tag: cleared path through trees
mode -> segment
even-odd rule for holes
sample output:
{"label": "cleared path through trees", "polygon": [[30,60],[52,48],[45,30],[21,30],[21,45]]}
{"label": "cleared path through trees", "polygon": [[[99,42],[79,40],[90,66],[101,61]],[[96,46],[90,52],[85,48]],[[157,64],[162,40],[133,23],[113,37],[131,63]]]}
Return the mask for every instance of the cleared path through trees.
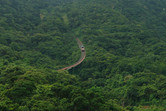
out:
{"label": "cleared path through trees", "polygon": [[82,43],[77,37],[76,39],[77,43],[81,51],[81,55],[79,60],[74,64],[67,67],[65,67],[61,69],[60,69],[57,71],[64,70],[68,70],[72,68],[77,66],[82,63],[86,56],[86,53],[85,48]]}

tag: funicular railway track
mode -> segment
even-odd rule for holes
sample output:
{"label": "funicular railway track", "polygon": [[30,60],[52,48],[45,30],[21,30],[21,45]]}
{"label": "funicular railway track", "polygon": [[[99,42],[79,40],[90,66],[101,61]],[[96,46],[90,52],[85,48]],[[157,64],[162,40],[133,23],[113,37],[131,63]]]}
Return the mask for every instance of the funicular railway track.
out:
{"label": "funicular railway track", "polygon": [[77,37],[76,39],[77,43],[81,51],[81,55],[79,60],[74,64],[63,68],[58,70],[59,71],[64,70],[68,70],[72,68],[77,66],[82,63],[86,56],[85,48],[82,43]]}

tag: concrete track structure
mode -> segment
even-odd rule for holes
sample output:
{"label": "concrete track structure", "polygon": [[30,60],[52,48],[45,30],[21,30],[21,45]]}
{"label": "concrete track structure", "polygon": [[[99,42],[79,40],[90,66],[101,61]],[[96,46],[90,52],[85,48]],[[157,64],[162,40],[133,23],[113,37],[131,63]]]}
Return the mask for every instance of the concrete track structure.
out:
{"label": "concrete track structure", "polygon": [[85,48],[82,43],[77,37],[76,39],[77,43],[81,51],[81,55],[79,60],[74,64],[67,67],[65,67],[61,69],[57,70],[59,71],[64,70],[68,70],[72,68],[77,66],[82,63],[86,56],[86,53]]}

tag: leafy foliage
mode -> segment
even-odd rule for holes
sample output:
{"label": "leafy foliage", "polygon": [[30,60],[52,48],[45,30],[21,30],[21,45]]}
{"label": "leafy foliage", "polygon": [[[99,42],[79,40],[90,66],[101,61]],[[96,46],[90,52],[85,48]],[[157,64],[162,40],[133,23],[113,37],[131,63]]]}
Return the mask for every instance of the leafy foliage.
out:
{"label": "leafy foliage", "polygon": [[[0,109],[4,111],[92,111],[123,111],[127,110],[136,111],[164,111],[166,108],[166,53],[166,22],[165,18],[166,8],[166,1],[162,0],[158,1],[154,0],[101,0],[26,0],[1,0],[0,3]],[[68,71],[56,71],[59,69],[72,64],[78,60],[80,55],[80,51],[74,38],[77,37],[84,43],[87,55],[85,61],[80,65]]]}

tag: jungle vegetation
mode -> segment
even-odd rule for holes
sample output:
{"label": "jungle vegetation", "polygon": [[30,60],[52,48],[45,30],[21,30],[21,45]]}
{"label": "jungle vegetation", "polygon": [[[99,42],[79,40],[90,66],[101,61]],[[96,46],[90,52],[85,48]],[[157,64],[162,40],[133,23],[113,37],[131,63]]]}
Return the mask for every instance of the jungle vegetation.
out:
{"label": "jungle vegetation", "polygon": [[[165,111],[166,109],[166,0],[0,0],[0,111]],[[83,63],[76,67],[67,71],[56,71],[59,69],[74,63],[80,58],[80,51],[74,37],[78,37],[83,43],[85,47],[87,55]]]}

